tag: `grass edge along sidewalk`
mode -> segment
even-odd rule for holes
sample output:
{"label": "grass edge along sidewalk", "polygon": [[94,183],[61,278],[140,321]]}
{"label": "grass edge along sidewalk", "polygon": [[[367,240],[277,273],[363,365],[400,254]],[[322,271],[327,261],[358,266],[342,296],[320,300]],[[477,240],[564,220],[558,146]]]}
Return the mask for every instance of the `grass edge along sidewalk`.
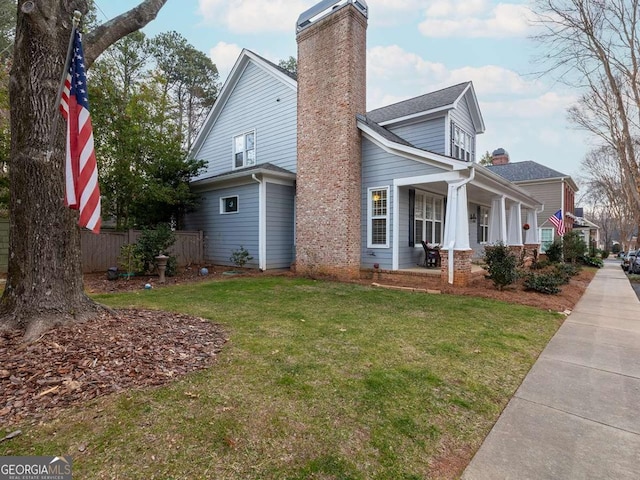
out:
{"label": "grass edge along sidewalk", "polygon": [[212,368],[182,378],[165,387],[133,391],[98,399],[36,427],[24,427],[24,435],[0,445],[0,455],[72,455],[77,478],[371,479],[457,478],[562,320],[560,315],[528,307],[472,297],[415,294],[356,285],[279,277],[267,278],[241,278],[132,293],[95,296],[100,301],[113,307],[134,307],[171,310],[211,319],[228,330],[230,340]]}

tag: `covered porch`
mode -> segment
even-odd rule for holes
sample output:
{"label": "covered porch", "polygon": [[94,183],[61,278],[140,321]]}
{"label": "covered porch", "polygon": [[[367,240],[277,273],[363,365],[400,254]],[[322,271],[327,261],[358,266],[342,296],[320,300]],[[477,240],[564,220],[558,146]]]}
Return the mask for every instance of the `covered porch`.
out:
{"label": "covered porch", "polygon": [[[474,275],[484,274],[484,269],[472,263],[483,256],[485,246],[501,242],[510,247],[519,255],[524,248],[530,249],[539,248],[539,243],[536,212],[542,211],[543,206],[521,189],[477,164],[470,164],[467,169],[420,176],[395,179],[393,185],[393,211],[392,271],[431,277],[440,277],[440,282],[461,286],[467,285]],[[433,247],[439,248],[440,268],[425,268],[423,241]]]}

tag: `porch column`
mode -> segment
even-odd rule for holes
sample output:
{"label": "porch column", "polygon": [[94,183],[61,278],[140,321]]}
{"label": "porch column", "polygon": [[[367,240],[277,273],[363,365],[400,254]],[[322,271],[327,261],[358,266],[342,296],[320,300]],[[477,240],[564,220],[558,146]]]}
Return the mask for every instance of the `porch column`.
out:
{"label": "porch column", "polygon": [[515,203],[510,206],[508,229],[507,244],[511,246],[523,246],[522,237],[522,226],[521,207],[521,203]]}
{"label": "porch column", "polygon": [[454,250],[470,250],[469,236],[467,192],[466,185],[460,186],[451,182],[448,186],[448,193],[443,248],[450,248],[452,241]]}
{"label": "porch column", "polygon": [[499,242],[506,243],[507,237],[506,210],[506,200],[504,196],[492,197],[492,204],[489,217],[488,244],[495,244]]}
{"label": "porch column", "polygon": [[540,245],[539,234],[537,219],[537,214],[535,210],[529,209],[527,212],[527,222],[530,226],[529,230],[525,231],[524,239],[524,243],[528,245]]}

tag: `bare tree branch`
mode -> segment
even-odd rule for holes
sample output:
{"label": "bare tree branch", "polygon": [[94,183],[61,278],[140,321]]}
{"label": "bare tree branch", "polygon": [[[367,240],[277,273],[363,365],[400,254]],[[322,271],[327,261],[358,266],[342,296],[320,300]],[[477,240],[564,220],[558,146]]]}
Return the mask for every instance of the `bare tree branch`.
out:
{"label": "bare tree branch", "polygon": [[101,53],[118,40],[129,34],[142,28],[151,21],[155,19],[160,9],[163,7],[167,0],[145,0],[136,7],[114,18],[103,24],[84,36],[83,40],[86,65],[89,67]]}

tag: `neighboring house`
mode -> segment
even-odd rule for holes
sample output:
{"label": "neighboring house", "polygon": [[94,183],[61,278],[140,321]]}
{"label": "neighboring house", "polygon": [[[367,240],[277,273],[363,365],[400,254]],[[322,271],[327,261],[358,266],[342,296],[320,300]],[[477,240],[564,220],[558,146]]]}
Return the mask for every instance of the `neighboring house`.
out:
{"label": "neighboring house", "polygon": [[581,207],[575,207],[575,218],[573,224],[573,231],[577,232],[588,247],[591,253],[594,248],[604,249],[604,245],[601,243],[599,234],[600,232],[600,227],[587,219],[584,215],[584,209]]}
{"label": "neighboring house", "polygon": [[557,236],[555,228],[549,221],[549,217],[559,210],[563,211],[563,218],[566,230],[572,229],[576,217],[575,210],[575,195],[578,190],[576,183],[569,175],[562,173],[533,161],[510,162],[509,155],[502,147],[492,153],[492,165],[486,168],[524,189],[544,204],[544,210],[538,212],[537,217],[541,247],[541,252],[544,253],[546,249],[554,240]]}
{"label": "neighboring house", "polygon": [[476,135],[485,129],[472,82],[459,84],[366,113],[366,29],[368,9],[364,0],[325,0],[302,14],[297,23],[298,79],[256,54],[243,49],[192,149],[191,156],[208,161],[206,170],[192,182],[202,196],[201,208],[187,219],[188,227],[205,230],[205,257],[213,263],[229,265],[231,252],[243,245],[255,259],[248,265],[262,269],[287,268],[293,263],[300,274],[329,274],[344,278],[358,277],[362,270],[378,268],[395,272],[424,264],[422,241],[442,246],[442,279],[462,286],[469,280],[472,257],[481,255],[484,244],[501,241],[517,249],[526,244],[538,246],[537,227],[523,234],[523,223],[538,224],[535,212],[543,209],[536,197],[475,162]]}

